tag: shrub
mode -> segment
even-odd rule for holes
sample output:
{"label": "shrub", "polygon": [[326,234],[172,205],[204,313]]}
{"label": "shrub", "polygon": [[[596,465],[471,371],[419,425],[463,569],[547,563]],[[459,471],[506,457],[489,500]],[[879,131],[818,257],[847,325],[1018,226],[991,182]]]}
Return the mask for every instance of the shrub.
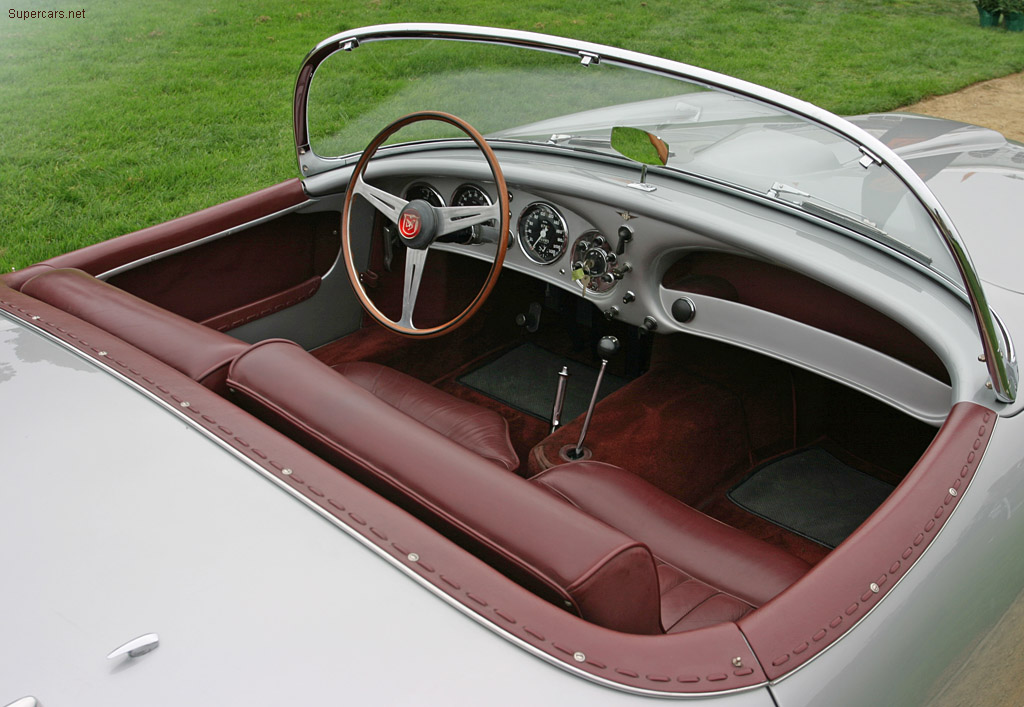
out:
{"label": "shrub", "polygon": [[993,13],[1001,11],[1002,3],[1012,1],[1010,0],[974,0],[975,3],[980,10],[982,10]]}
{"label": "shrub", "polygon": [[1024,13],[1024,0],[999,0],[999,11],[1006,13]]}

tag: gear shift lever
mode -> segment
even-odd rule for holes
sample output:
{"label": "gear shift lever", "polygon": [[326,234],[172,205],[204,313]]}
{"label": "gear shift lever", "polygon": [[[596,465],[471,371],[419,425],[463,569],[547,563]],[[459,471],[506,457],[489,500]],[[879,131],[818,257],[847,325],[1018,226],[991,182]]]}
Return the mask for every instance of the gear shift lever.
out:
{"label": "gear shift lever", "polygon": [[619,351],[620,344],[617,338],[613,336],[603,336],[598,343],[598,351],[602,357],[601,365],[584,421],[579,439],[575,448],[570,448],[563,450],[565,456],[570,460],[577,460],[584,458],[586,451],[584,447],[584,442],[598,397],[600,387],[609,358]]}

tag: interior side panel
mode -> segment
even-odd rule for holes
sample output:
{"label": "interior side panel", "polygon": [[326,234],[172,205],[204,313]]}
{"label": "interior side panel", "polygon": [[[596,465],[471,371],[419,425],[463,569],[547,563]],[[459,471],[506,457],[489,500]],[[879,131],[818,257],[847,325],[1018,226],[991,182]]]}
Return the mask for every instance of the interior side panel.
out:
{"label": "interior side panel", "polygon": [[[220,328],[229,328],[235,320],[245,320],[248,305],[256,305],[260,310],[275,306],[266,299],[285,294],[282,303],[294,304],[315,293],[320,277],[327,272],[337,257],[340,245],[338,212],[318,212],[307,214],[290,214],[199,246],[153,261],[111,277],[108,282],[164,308],[193,320],[205,322]],[[226,312],[235,315],[217,322]]]}

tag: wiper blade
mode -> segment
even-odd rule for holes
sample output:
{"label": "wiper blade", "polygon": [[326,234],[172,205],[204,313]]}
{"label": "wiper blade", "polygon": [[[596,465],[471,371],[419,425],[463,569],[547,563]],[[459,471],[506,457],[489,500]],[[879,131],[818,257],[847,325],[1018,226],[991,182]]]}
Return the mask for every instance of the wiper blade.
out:
{"label": "wiper blade", "polygon": [[768,197],[796,206],[806,212],[850,229],[867,237],[877,241],[924,265],[930,265],[934,261],[930,256],[895,238],[869,220],[828,201],[814,196],[795,187],[776,181],[767,192]]}

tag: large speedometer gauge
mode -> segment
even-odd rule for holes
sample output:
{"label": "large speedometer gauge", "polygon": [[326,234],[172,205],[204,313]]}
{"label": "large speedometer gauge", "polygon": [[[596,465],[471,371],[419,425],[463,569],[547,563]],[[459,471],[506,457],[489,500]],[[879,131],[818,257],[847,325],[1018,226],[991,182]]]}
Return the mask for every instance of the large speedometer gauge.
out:
{"label": "large speedometer gauge", "polygon": [[550,204],[543,202],[535,202],[526,207],[519,218],[517,230],[519,243],[526,256],[537,263],[550,264],[559,259],[566,250],[568,235],[566,224],[560,213]]}

